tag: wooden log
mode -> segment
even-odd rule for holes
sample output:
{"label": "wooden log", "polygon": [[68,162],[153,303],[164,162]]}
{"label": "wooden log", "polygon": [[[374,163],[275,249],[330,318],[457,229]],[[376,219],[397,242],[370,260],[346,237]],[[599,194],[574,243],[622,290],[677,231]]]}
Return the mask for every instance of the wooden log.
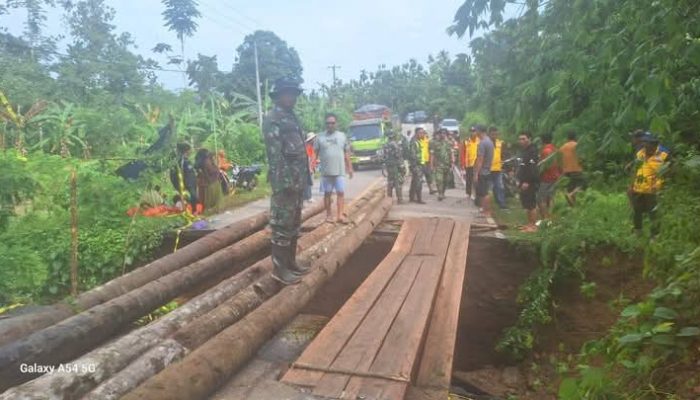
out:
{"label": "wooden log", "polygon": [[[318,336],[305,350],[297,362],[301,364],[323,367],[330,366],[352,335],[354,331],[367,314],[396,272],[398,267],[412,248],[417,233],[422,226],[418,219],[410,219],[405,222],[390,252],[381,262],[351,297],[335,315]],[[320,372],[297,368],[293,365],[283,378],[285,382],[303,386],[314,387],[324,374]]]}
{"label": "wooden log", "polygon": [[[175,252],[150,263],[78,296],[72,304],[61,302],[39,312],[15,317],[0,322],[0,347],[40,329],[47,327],[65,319],[81,311],[86,310],[122,295],[147,283],[201,259],[242,239],[263,228],[269,222],[269,212],[264,212],[223,228]],[[305,210],[304,217],[308,218],[323,211],[323,206],[319,204]]]}
{"label": "wooden log", "polygon": [[[226,299],[239,292],[269,272],[271,265],[266,268],[260,263],[256,263],[241,273],[222,282],[214,288],[196,298],[153,323],[130,333],[102,348],[97,349],[74,362],[80,366],[90,366],[90,372],[72,373],[57,372],[39,378],[4,393],[10,399],[20,395],[30,395],[34,393],[48,393],[47,398],[57,399],[74,398],[84,394],[106,379],[124,368],[130,361],[143,354],[165,337],[205,313],[213,309]],[[221,262],[230,262],[247,247],[269,246],[269,233],[262,231],[224,250],[227,254],[216,253],[210,257],[220,257]],[[366,203],[377,189],[373,188],[348,206],[350,211]],[[326,230],[306,241],[322,242],[322,239],[333,227],[326,223]],[[254,242],[256,246],[250,246],[250,241]],[[301,242],[305,243],[302,236]],[[0,399],[5,399],[2,394]]]}
{"label": "wooden log", "polygon": [[415,383],[417,387],[439,389],[446,395],[450,388],[454,349],[458,327],[460,307],[466,270],[467,254],[469,242],[470,229],[469,224],[457,221],[448,253],[445,267],[436,299],[429,330],[426,339],[419,369]]}
{"label": "wooden log", "polygon": [[66,361],[86,352],[118,332],[126,325],[171,300],[190,287],[218,275],[236,263],[256,253],[267,246],[269,233],[261,230],[247,240],[238,242],[212,255],[150,282],[122,295],[32,334],[0,348],[0,391],[38,376],[32,374],[22,373],[19,368],[21,363],[52,365]]}
{"label": "wooden log", "polygon": [[[265,301],[280,291],[281,285],[268,274],[273,269],[270,257],[258,262],[252,274],[247,274],[248,270],[228,281],[240,285],[243,278],[250,285],[211,311],[185,326],[173,335],[173,339],[186,351],[178,353],[179,357],[185,355],[227,327],[238,321]],[[90,394],[89,398],[99,399],[104,398],[117,398],[182,357],[169,358],[149,351],[121,371],[104,382]],[[336,243],[352,229],[351,224],[335,230],[332,224],[325,224],[309,234],[301,237],[299,243],[303,249],[298,259],[301,263],[310,264],[327,252],[328,248]],[[368,201],[361,199],[353,203],[348,209],[351,219],[355,223],[360,223],[365,217],[366,213],[377,205],[382,197],[382,193],[373,193],[373,198]],[[259,277],[253,285],[252,280]]]}
{"label": "wooden log", "polygon": [[296,315],[318,290],[357,249],[386,214],[391,206],[391,199],[384,199],[372,213],[369,218],[353,229],[352,233],[345,238],[342,244],[314,263],[313,270],[300,284],[287,287],[243,319],[225,330],[194,351],[179,363],[172,365],[147,381],[123,398],[129,400],[168,399],[174,400],[183,399],[199,400],[205,398],[228,380],[244,363],[248,361],[261,346]]}

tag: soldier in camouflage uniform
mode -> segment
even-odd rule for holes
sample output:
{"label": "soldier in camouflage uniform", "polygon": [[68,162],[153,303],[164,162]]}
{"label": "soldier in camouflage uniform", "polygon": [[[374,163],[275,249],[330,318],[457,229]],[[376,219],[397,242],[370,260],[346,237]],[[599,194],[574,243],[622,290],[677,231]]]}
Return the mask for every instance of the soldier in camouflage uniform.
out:
{"label": "soldier in camouflage uniform", "polygon": [[308,272],[308,267],[297,264],[296,259],[297,241],[301,222],[304,188],[311,181],[308,159],[305,146],[305,138],[296,116],[293,111],[298,96],[302,91],[296,81],[282,77],[275,82],[270,94],[276,106],[264,117],[263,132],[269,165],[268,178],[272,191],[270,210],[271,246],[271,254],[274,267],[272,277],[286,285],[298,283],[303,275]]}
{"label": "soldier in camouflage uniform", "polygon": [[441,201],[445,199],[445,191],[448,180],[448,174],[452,174],[453,157],[452,150],[452,146],[446,137],[447,131],[441,128],[436,135],[436,140],[431,141],[431,165],[434,172],[434,176],[438,192],[438,200]]}
{"label": "soldier in camouflage uniform", "polygon": [[419,140],[423,138],[425,134],[424,128],[418,128],[409,143],[408,156],[409,166],[412,177],[411,180],[409,192],[409,201],[418,203],[419,204],[426,204],[422,199],[422,188],[423,168],[424,168],[421,151],[421,146]]}
{"label": "soldier in camouflage uniform", "polygon": [[388,183],[387,188],[387,193],[390,198],[394,190],[396,191],[397,200],[399,205],[403,203],[402,188],[405,173],[404,168],[404,149],[400,139],[396,133],[388,130],[387,134],[388,140],[383,149],[383,160],[387,173],[387,179]]}

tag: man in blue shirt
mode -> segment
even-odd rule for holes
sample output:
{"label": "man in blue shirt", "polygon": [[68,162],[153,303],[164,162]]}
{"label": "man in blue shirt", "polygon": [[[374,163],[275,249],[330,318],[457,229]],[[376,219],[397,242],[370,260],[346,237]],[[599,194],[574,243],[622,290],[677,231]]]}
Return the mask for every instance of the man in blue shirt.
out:
{"label": "man in blue shirt", "polygon": [[494,153],[494,144],[486,133],[487,129],[484,125],[476,125],[475,130],[479,138],[479,143],[477,151],[477,157],[474,169],[474,182],[476,186],[476,198],[477,203],[483,210],[483,214],[488,217],[491,217],[490,198],[490,193],[492,186],[492,178],[491,171]]}

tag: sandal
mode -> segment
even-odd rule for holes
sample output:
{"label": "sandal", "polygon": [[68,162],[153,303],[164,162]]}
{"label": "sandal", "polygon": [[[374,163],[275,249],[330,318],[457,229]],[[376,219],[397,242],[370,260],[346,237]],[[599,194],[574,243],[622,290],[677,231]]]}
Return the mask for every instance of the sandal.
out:
{"label": "sandal", "polygon": [[349,224],[350,221],[349,220],[347,215],[345,214],[343,214],[338,220],[339,223],[342,224]]}

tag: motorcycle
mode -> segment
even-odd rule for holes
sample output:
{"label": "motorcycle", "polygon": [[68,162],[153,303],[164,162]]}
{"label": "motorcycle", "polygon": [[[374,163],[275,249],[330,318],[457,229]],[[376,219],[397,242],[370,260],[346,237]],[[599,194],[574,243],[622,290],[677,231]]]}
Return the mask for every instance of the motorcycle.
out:
{"label": "motorcycle", "polygon": [[503,168],[502,167],[503,177],[504,190],[506,197],[514,197],[518,194],[519,190],[519,183],[517,180],[517,173],[522,161],[519,157],[512,157],[502,162]]}
{"label": "motorcycle", "polygon": [[257,186],[258,182],[258,175],[262,172],[262,168],[258,165],[254,165],[250,166],[234,166],[231,171],[231,176],[229,180],[230,183],[233,188],[241,188],[250,191],[254,190]]}

